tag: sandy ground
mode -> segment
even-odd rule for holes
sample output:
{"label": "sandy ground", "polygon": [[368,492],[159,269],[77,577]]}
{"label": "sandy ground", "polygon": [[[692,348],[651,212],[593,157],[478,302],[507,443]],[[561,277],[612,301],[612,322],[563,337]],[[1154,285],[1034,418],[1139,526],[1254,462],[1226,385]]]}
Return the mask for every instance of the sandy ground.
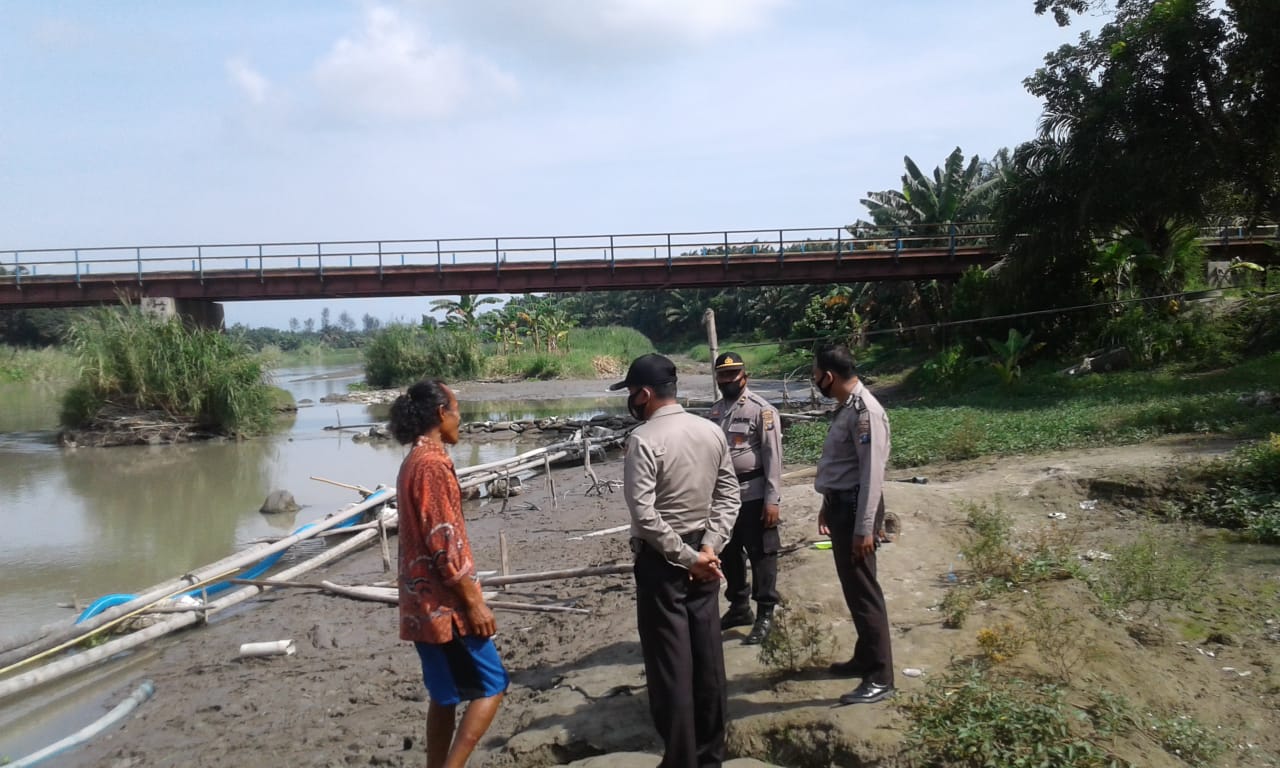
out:
{"label": "sandy ground", "polygon": [[[119,688],[121,698],[145,677],[155,680],[157,694],[132,720],[58,763],[70,766],[416,766],[422,764],[425,700],[415,653],[396,637],[396,608],[301,590],[281,590],[258,599],[251,607],[168,641]],[[471,764],[498,766],[590,765],[656,766],[661,745],[651,727],[629,575],[510,587],[503,599],[562,602],[592,610],[590,616],[500,612],[498,646],[513,676],[511,691]],[[900,539],[882,551],[880,568],[895,633],[896,667],[922,669],[922,678],[898,677],[899,702],[919,691],[955,657],[974,653],[974,629],[1008,611],[1008,606],[977,606],[966,630],[943,629],[937,608],[956,562],[966,501],[1000,500],[1025,527],[1046,526],[1047,512],[1062,512],[1082,532],[1079,547],[1095,546],[1091,538],[1130,519],[1124,510],[1107,502],[1082,512],[1092,478],[1135,470],[1159,472],[1224,448],[1211,440],[1171,440],[1149,445],[911,469],[890,477],[929,476],[929,484],[889,483],[886,500],[904,521]],[[905,716],[893,702],[859,708],[832,706],[851,681],[831,679],[821,669],[780,677],[761,666],[755,648],[740,645],[743,629],[726,632],[725,653],[729,679],[731,756],[784,765],[892,765],[901,748]],[[1231,727],[1232,739],[1255,746],[1228,754],[1230,765],[1266,765],[1280,754],[1274,663],[1278,646],[1237,645],[1208,658],[1189,645],[1144,648],[1119,629],[1090,623],[1101,660],[1087,672],[1099,684],[1154,705],[1190,707],[1203,722]],[[482,567],[497,568],[499,530],[508,533],[514,572],[630,561],[624,535],[572,538],[624,523],[628,517],[620,491],[588,498],[582,469],[557,471],[558,505],[539,479],[506,505],[469,503],[467,513],[476,555]],[[783,557],[780,587],[789,606],[815,611],[836,641],[836,658],[848,658],[854,639],[828,552],[815,550],[817,499],[805,479],[785,492],[783,540],[796,549]],[[368,584],[390,578],[375,547],[307,578]],[[240,642],[295,638],[299,651],[293,656],[236,660]],[[1126,756],[1144,766],[1182,764],[1156,749]],[[621,460],[595,466],[603,479],[620,480]],[[1223,665],[1253,671],[1250,677],[1223,676]],[[1061,600],[1073,602],[1072,582],[1064,582]]]}

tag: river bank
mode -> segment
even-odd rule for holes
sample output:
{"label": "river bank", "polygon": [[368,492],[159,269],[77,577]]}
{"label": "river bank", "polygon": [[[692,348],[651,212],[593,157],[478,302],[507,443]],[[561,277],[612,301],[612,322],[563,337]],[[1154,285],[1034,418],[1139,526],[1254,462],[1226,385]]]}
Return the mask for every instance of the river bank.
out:
{"label": "river bank", "polygon": [[[730,684],[730,753],[791,766],[896,765],[910,720],[901,706],[928,692],[956,659],[979,657],[981,629],[1025,620],[1028,607],[1015,590],[978,599],[963,629],[946,628],[939,608],[955,588],[956,552],[964,545],[966,505],[991,502],[1004,506],[1021,536],[1045,530],[1069,531],[1073,553],[1115,550],[1143,525],[1132,503],[1119,496],[1097,500],[1097,490],[1118,477],[1163,477],[1228,447],[1217,440],[1172,438],[1145,445],[916,468],[909,474],[935,478],[928,484],[891,482],[887,502],[903,519],[903,535],[883,552],[880,568],[895,632],[895,666],[921,670],[921,677],[898,676],[898,702],[874,707],[832,707],[851,682],[831,679],[821,669],[781,675],[761,665],[755,649],[740,645],[741,630],[726,633],[726,661]],[[157,697],[122,728],[65,759],[69,766],[420,765],[424,697],[415,655],[395,637],[395,607],[347,600],[301,589],[271,593],[251,606],[157,647],[119,679],[118,697],[146,676],[156,681]],[[1105,620],[1086,609],[1077,580],[1051,583],[1035,592],[1079,624],[1075,633],[1089,638],[1094,653],[1079,663],[1070,697],[1103,688],[1133,703],[1136,712],[1179,713],[1224,743],[1218,765],[1265,766],[1280,758],[1276,721],[1280,673],[1275,667],[1278,612],[1273,549],[1237,549],[1233,588],[1253,597],[1247,611],[1229,616],[1216,609],[1194,617],[1159,610],[1142,622],[1160,628],[1150,636],[1133,631],[1133,622]],[[612,576],[509,588],[503,598],[564,602],[593,611],[588,617],[500,612],[498,644],[513,675],[512,689],[473,764],[542,767],[619,751],[657,753],[660,747],[649,724],[630,577]],[[540,480],[509,504],[469,502],[466,512],[480,566],[496,568],[500,530],[510,541],[512,570],[528,571],[629,561],[625,534],[575,538],[621,524],[628,519],[620,493],[586,497],[587,478],[580,469],[557,471],[557,511]],[[785,490],[781,587],[791,609],[807,611],[836,642],[834,658],[847,658],[853,639],[828,554],[805,546],[816,537],[817,498],[803,480]],[[1139,731],[1105,745],[1115,754],[1139,765],[1174,766],[1188,764]],[[316,576],[346,584],[390,579],[377,552],[365,552]],[[236,660],[239,643],[286,638],[298,641],[297,656]],[[1043,659],[1028,646],[1003,668],[1043,675]],[[622,463],[617,458],[594,465],[602,480],[620,480]]]}

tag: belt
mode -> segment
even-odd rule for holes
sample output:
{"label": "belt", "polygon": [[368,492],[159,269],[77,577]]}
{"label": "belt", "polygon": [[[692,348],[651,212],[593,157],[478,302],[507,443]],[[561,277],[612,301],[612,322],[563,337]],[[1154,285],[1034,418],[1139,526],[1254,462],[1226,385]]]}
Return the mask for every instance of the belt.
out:
{"label": "belt", "polygon": [[741,483],[745,483],[764,476],[765,472],[763,468],[756,468],[736,475],[737,480]]}
{"label": "belt", "polygon": [[[682,542],[687,545],[696,549],[700,547],[702,538],[705,532],[702,528],[690,533],[680,535]],[[633,537],[630,540],[630,546],[633,554],[638,554],[646,549],[659,552],[649,545],[643,538]]]}
{"label": "belt", "polygon": [[860,490],[860,485],[856,485],[850,489],[844,490],[835,490],[826,492],[823,494],[825,498],[831,501],[839,501],[845,498],[851,497],[855,503]]}

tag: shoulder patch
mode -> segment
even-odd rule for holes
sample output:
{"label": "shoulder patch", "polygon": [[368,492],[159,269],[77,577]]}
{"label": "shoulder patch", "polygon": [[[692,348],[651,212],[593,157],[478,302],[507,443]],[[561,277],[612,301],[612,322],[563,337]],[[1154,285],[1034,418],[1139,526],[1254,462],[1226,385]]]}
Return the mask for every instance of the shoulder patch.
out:
{"label": "shoulder patch", "polygon": [[762,413],[762,418],[764,426],[766,430],[772,430],[774,427],[774,411],[771,409],[765,409]]}
{"label": "shoulder patch", "polygon": [[866,405],[861,396],[855,396],[853,400],[853,406],[855,411],[862,412],[867,409]]}

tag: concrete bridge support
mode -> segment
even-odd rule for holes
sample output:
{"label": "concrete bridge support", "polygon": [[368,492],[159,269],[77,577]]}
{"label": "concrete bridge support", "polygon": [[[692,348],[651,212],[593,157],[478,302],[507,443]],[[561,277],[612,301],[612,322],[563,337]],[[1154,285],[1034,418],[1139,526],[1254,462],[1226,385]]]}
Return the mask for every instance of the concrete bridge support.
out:
{"label": "concrete bridge support", "polygon": [[139,302],[143,311],[153,316],[164,319],[179,317],[189,326],[220,330],[224,329],[224,309],[220,303],[212,301],[192,299],[177,299],[169,297],[142,297]]}

